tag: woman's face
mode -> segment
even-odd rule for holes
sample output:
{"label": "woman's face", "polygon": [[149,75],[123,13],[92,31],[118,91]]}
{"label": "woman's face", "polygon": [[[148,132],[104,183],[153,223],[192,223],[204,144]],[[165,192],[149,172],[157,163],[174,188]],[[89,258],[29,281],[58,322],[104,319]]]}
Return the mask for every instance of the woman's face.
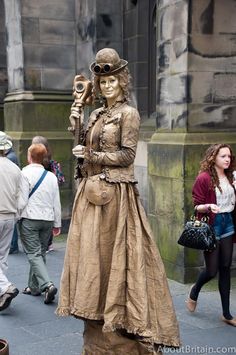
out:
{"label": "woman's face", "polygon": [[110,75],[112,76],[104,76],[100,78],[100,82],[99,82],[102,95],[106,98],[108,102],[115,101],[116,101],[119,96],[122,96],[123,92],[121,87],[119,81],[118,77],[114,76]]}
{"label": "woman's face", "polygon": [[225,147],[223,148],[221,148],[216,156],[215,163],[215,167],[221,170],[224,170],[229,168],[231,161],[231,154],[229,148]]}

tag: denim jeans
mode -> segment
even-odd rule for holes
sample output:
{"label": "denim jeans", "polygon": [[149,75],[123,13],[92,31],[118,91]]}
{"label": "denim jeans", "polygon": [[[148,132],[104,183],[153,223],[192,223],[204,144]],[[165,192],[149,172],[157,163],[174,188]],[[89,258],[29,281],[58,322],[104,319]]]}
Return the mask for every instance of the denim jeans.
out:
{"label": "denim jeans", "polygon": [[231,213],[218,213],[220,214],[216,214],[215,217],[213,225],[214,230],[216,235],[216,239],[219,240],[226,237],[230,236],[234,234],[234,226],[232,217]]}

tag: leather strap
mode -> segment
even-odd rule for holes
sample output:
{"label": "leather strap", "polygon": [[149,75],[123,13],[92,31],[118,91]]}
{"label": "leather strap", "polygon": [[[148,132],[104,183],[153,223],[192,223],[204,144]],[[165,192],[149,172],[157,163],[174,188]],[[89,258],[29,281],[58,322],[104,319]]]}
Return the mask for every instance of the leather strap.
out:
{"label": "leather strap", "polygon": [[46,170],[44,170],[43,173],[35,185],[31,191],[29,195],[29,199],[32,195],[37,189],[40,185],[44,179],[48,171]]}

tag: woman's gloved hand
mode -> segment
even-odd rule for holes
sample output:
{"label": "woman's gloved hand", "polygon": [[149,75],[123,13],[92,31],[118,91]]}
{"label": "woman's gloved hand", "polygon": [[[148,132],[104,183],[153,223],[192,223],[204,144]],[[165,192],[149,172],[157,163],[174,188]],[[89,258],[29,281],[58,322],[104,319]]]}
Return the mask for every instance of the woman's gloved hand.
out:
{"label": "woman's gloved hand", "polygon": [[82,145],[78,145],[76,146],[72,149],[72,151],[73,155],[78,158],[84,158],[85,148],[86,147]]}

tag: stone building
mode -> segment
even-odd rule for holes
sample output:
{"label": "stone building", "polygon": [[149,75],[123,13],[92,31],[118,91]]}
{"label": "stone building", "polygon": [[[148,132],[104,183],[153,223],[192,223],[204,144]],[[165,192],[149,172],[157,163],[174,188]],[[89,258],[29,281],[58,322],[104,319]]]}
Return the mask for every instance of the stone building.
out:
{"label": "stone building", "polygon": [[133,78],[133,104],[137,106],[143,119],[136,161],[136,170],[141,196],[146,209],[169,277],[184,282],[190,282],[196,275],[203,262],[201,254],[179,247],[176,242],[184,222],[192,212],[191,187],[198,170],[201,156],[209,144],[217,142],[230,143],[236,154],[236,24],[235,20],[236,2],[232,0],[60,0],[0,0],[0,129],[4,129],[15,139],[15,147],[23,165],[25,161],[25,152],[33,135],[40,134],[48,137],[53,150],[54,158],[61,162],[67,181],[62,190],[63,214],[65,222],[69,220],[73,195],[73,162],[71,152],[73,141],[67,129],[70,109],[73,78],[79,73],[89,76],[88,65],[93,59],[97,50],[104,47],[113,47],[128,61]]}

